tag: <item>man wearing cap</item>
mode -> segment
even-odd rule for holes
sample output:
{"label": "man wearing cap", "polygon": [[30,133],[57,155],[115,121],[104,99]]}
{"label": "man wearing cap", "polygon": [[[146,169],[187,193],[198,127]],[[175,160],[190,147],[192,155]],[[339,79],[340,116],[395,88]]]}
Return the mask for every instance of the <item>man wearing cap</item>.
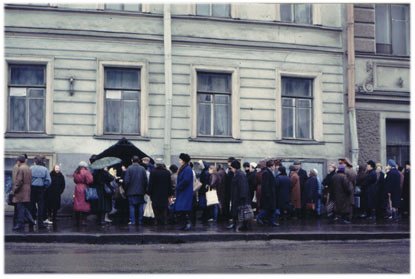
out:
{"label": "man wearing cap", "polygon": [[367,163],[367,172],[365,180],[365,184],[364,187],[366,188],[367,198],[366,196],[367,204],[367,211],[368,219],[376,219],[376,207],[377,187],[377,183],[376,164],[373,160],[369,160]]}
{"label": "man wearing cap", "polygon": [[[352,188],[354,193],[356,186],[356,182],[357,174],[350,160],[346,157],[345,159],[344,157],[344,163],[346,166],[345,173],[348,180],[351,185]],[[352,217],[353,213],[354,199],[354,195],[352,195],[351,198],[351,206],[352,206],[351,210],[351,214],[350,218]]]}
{"label": "man wearing cap", "polygon": [[17,160],[17,169],[14,178],[12,190],[13,197],[12,202],[15,203],[16,209],[16,222],[12,230],[19,231],[24,231],[25,218],[27,218],[31,227],[32,225],[32,228],[35,223],[28,209],[30,202],[31,193],[32,173],[26,163],[26,158],[23,156],[19,156]]}
{"label": "man wearing cap", "polygon": [[342,222],[349,225],[350,221],[351,200],[350,198],[353,194],[352,190],[353,190],[345,174],[345,165],[339,164],[337,173],[333,176],[332,181],[333,189],[333,193],[335,204],[335,212],[336,216],[340,217]]}
{"label": "man wearing cap", "polygon": [[45,194],[46,188],[50,186],[51,182],[50,174],[48,170],[44,165],[42,156],[39,155],[34,158],[34,165],[30,167],[32,174],[31,197],[31,212],[32,216],[37,216],[37,225],[38,229],[47,227],[43,224],[43,219],[45,207]]}
{"label": "man wearing cap", "polygon": [[388,171],[386,176],[385,183],[385,189],[389,199],[390,204],[392,208],[392,215],[391,217],[395,220],[399,219],[399,214],[398,210],[400,207],[401,196],[400,179],[400,174],[397,168],[397,165],[395,161],[391,159],[389,159],[387,164],[390,168],[389,173]]}

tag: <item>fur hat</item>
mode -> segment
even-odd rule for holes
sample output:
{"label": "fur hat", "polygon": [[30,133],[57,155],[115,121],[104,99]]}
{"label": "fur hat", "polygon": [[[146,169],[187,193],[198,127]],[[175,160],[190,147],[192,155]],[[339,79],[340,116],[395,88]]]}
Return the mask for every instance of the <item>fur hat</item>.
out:
{"label": "fur hat", "polygon": [[78,165],[79,167],[83,167],[88,168],[88,164],[84,161],[81,161]]}
{"label": "fur hat", "polygon": [[367,161],[368,166],[369,165],[374,169],[376,169],[376,163],[372,160],[368,160],[370,161]]}
{"label": "fur hat", "polygon": [[181,153],[179,156],[180,159],[187,163],[189,163],[191,159],[189,155],[185,153]]}
{"label": "fur hat", "polygon": [[240,165],[239,161],[235,160],[233,162],[232,160],[231,167],[235,169],[240,169],[241,165]]}

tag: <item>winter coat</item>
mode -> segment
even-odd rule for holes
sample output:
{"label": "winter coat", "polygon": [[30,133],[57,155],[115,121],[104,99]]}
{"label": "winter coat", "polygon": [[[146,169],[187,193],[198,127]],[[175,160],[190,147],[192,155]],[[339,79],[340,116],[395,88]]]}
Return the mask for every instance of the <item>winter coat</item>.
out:
{"label": "winter coat", "polygon": [[192,209],[193,187],[193,172],[190,166],[186,164],[180,168],[177,179],[176,190],[175,211],[179,212],[184,210],[184,212],[193,210]]}
{"label": "winter coat", "polygon": [[85,191],[87,187],[93,183],[93,177],[89,170],[85,168],[81,168],[79,172],[75,172],[73,175],[75,184],[74,197],[74,203],[73,210],[77,212],[89,212],[91,209],[90,203],[86,201],[85,196]]}
{"label": "winter coat", "polygon": [[372,170],[367,173],[365,181],[365,185],[367,196],[367,208],[370,209],[375,209],[377,204],[377,197],[378,193],[377,184],[377,175],[375,170]]}
{"label": "winter coat", "polygon": [[305,190],[305,185],[307,181],[308,177],[307,173],[304,169],[300,168],[297,173],[299,177],[300,186],[300,190],[301,194],[300,193],[301,201],[301,207],[305,207],[306,203],[305,193],[304,188]]}
{"label": "winter coat", "polygon": [[248,182],[250,193],[251,201],[252,199],[256,190],[257,185],[256,184],[256,175],[257,171],[255,170],[252,172],[250,172],[247,174]]}
{"label": "winter coat", "polygon": [[403,212],[408,211],[409,211],[410,190],[410,169],[406,169],[404,173],[404,182],[402,190],[402,198],[403,202],[402,206]]}
{"label": "winter coat", "polygon": [[275,177],[272,171],[269,168],[265,169],[262,175],[261,190],[261,209],[268,210],[275,210],[277,207],[276,201],[277,201],[276,197],[276,193],[277,187]]}
{"label": "winter coat", "polygon": [[231,210],[232,216],[233,218],[237,218],[238,214],[238,207],[241,206],[249,204],[249,206],[251,202],[249,199],[250,196],[249,191],[249,187],[247,177],[240,169],[236,171],[232,180],[231,187],[231,203],[232,205]]}
{"label": "winter coat", "polygon": [[34,165],[30,167],[30,168],[32,172],[32,186],[37,187],[49,187],[51,183],[51,178],[47,168],[45,166],[39,165]]}
{"label": "winter coat", "polygon": [[206,194],[207,188],[206,190],[206,185],[209,185],[210,178],[209,169],[209,164],[208,164],[205,162],[203,162],[203,163],[205,167],[202,171],[200,175],[200,179],[199,179],[202,184],[202,185],[198,192],[200,196]]}
{"label": "winter coat", "polygon": [[260,169],[262,170],[256,173],[256,194],[257,206],[257,210],[260,210],[261,208],[261,189],[262,179],[262,175],[264,171],[264,169]]}
{"label": "winter coat", "polygon": [[290,202],[291,182],[289,177],[285,175],[279,175],[277,178],[277,194],[276,196],[277,200],[277,204],[279,208],[281,211],[288,210],[290,207]]}
{"label": "winter coat", "polygon": [[[329,196],[329,200],[333,200],[333,197],[331,197],[332,189],[332,178],[336,173],[336,171],[334,169],[333,171],[326,175],[326,176],[322,182],[323,187],[324,185],[323,195],[327,197],[328,194],[330,194]],[[327,202],[326,200],[325,202]]]}
{"label": "winter coat", "polygon": [[291,187],[291,202],[296,209],[300,209],[302,204],[301,203],[301,195],[300,182],[300,178],[297,173],[298,172],[292,171],[290,175]]}
{"label": "winter coat", "polygon": [[168,198],[173,195],[172,189],[170,172],[163,167],[158,166],[150,172],[149,188],[148,191],[152,204],[153,208],[163,209],[167,209],[168,205]]}
{"label": "winter coat", "polygon": [[137,163],[133,163],[133,164],[129,166],[125,173],[124,180],[125,188],[126,196],[143,195],[147,192],[147,188],[148,183],[146,170],[141,166]]}
{"label": "winter coat", "polygon": [[32,173],[30,169],[27,165],[28,164],[21,164],[18,168],[16,172],[15,180],[13,182],[12,193],[13,191],[14,195],[12,201],[13,203],[17,203],[30,202],[31,191]]}
{"label": "winter coat", "polygon": [[45,202],[46,208],[52,210],[56,210],[60,209],[61,203],[61,195],[63,192],[65,188],[65,179],[62,173],[60,172],[58,173],[54,171],[53,171],[51,172],[50,173],[51,179],[51,183],[50,187],[47,188],[45,192]]}
{"label": "winter coat", "polygon": [[225,206],[225,193],[226,173],[224,169],[220,169],[217,173],[218,179],[220,183],[218,185],[216,190],[217,190],[218,199],[220,203],[221,208],[224,208]]}
{"label": "winter coat", "polygon": [[98,200],[94,200],[90,201],[92,213],[96,214],[107,213],[112,210],[112,195],[107,194],[105,191],[105,184],[110,184],[115,178],[107,171],[102,169],[93,171],[93,183],[92,187],[96,188],[98,196]]}
{"label": "winter coat", "polygon": [[383,172],[379,172],[378,174],[377,172],[377,188],[376,207],[378,209],[384,209],[386,206],[387,198],[386,200],[387,196],[385,189],[385,176]]}
{"label": "winter coat", "polygon": [[401,195],[400,182],[400,173],[396,168],[392,168],[387,174],[386,176],[385,183],[385,187],[386,193],[390,193],[391,195],[392,207],[397,208],[401,207],[400,206]]}
{"label": "winter coat", "polygon": [[[353,190],[353,194],[356,186],[357,173],[354,169],[350,167],[346,167],[345,173],[348,180],[351,185],[351,186]],[[351,195],[350,197],[352,205],[354,205],[354,195]]]}
{"label": "winter coat", "polygon": [[333,186],[333,190],[335,205],[335,212],[338,214],[348,214],[351,212],[352,206],[350,196],[353,195],[353,189],[346,176],[345,173],[338,172],[333,176],[332,180]]}
{"label": "winter coat", "polygon": [[317,204],[317,202],[319,198],[319,192],[318,194],[319,188],[319,184],[318,180],[316,176],[310,176],[307,181],[304,189],[305,195],[304,195],[306,200],[304,201],[307,203],[313,203]]}

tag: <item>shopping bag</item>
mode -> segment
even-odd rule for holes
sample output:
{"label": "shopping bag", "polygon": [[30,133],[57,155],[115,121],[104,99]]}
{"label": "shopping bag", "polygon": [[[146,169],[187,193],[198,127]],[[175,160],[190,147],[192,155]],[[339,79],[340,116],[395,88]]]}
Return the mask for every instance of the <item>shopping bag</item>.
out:
{"label": "shopping bag", "polygon": [[250,204],[248,205],[239,206],[238,209],[238,219],[240,222],[252,220],[254,218],[254,214],[251,205]]}
{"label": "shopping bag", "polygon": [[217,191],[214,189],[210,189],[212,190],[208,190],[206,193],[207,206],[216,205],[214,204],[219,204],[218,196],[217,195]]}
{"label": "shopping bag", "polygon": [[96,188],[88,187],[85,190],[85,197],[86,201],[98,200],[99,199]]}
{"label": "shopping bag", "polygon": [[146,194],[144,198],[146,202],[144,209],[144,211],[143,216],[149,218],[153,218],[155,217],[154,212],[152,207],[152,203],[150,197],[147,195]]}

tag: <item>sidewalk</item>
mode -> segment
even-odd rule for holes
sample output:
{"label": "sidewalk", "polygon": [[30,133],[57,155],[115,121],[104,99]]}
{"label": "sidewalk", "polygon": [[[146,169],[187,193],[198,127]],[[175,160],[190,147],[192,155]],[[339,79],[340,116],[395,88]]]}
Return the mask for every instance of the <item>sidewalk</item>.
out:
{"label": "sidewalk", "polygon": [[72,217],[59,217],[55,226],[49,226],[44,230],[29,232],[27,224],[24,233],[17,233],[12,230],[12,216],[5,216],[5,242],[42,242],[104,244],[143,244],[166,243],[182,243],[216,241],[257,240],[266,240],[277,239],[301,241],[306,240],[357,240],[380,239],[410,239],[410,228],[408,219],[404,219],[398,222],[388,221],[382,221],[375,224],[366,220],[357,220],[351,224],[329,224],[327,219],[313,220],[292,220],[284,222],[278,227],[261,226],[253,222],[252,229],[246,232],[236,232],[226,229],[227,224],[213,224],[203,225],[199,223],[189,232],[178,231],[177,226],[169,225],[158,227],[153,225],[133,226],[113,224],[102,226],[95,225],[93,215],[89,217],[87,226],[76,228]]}

